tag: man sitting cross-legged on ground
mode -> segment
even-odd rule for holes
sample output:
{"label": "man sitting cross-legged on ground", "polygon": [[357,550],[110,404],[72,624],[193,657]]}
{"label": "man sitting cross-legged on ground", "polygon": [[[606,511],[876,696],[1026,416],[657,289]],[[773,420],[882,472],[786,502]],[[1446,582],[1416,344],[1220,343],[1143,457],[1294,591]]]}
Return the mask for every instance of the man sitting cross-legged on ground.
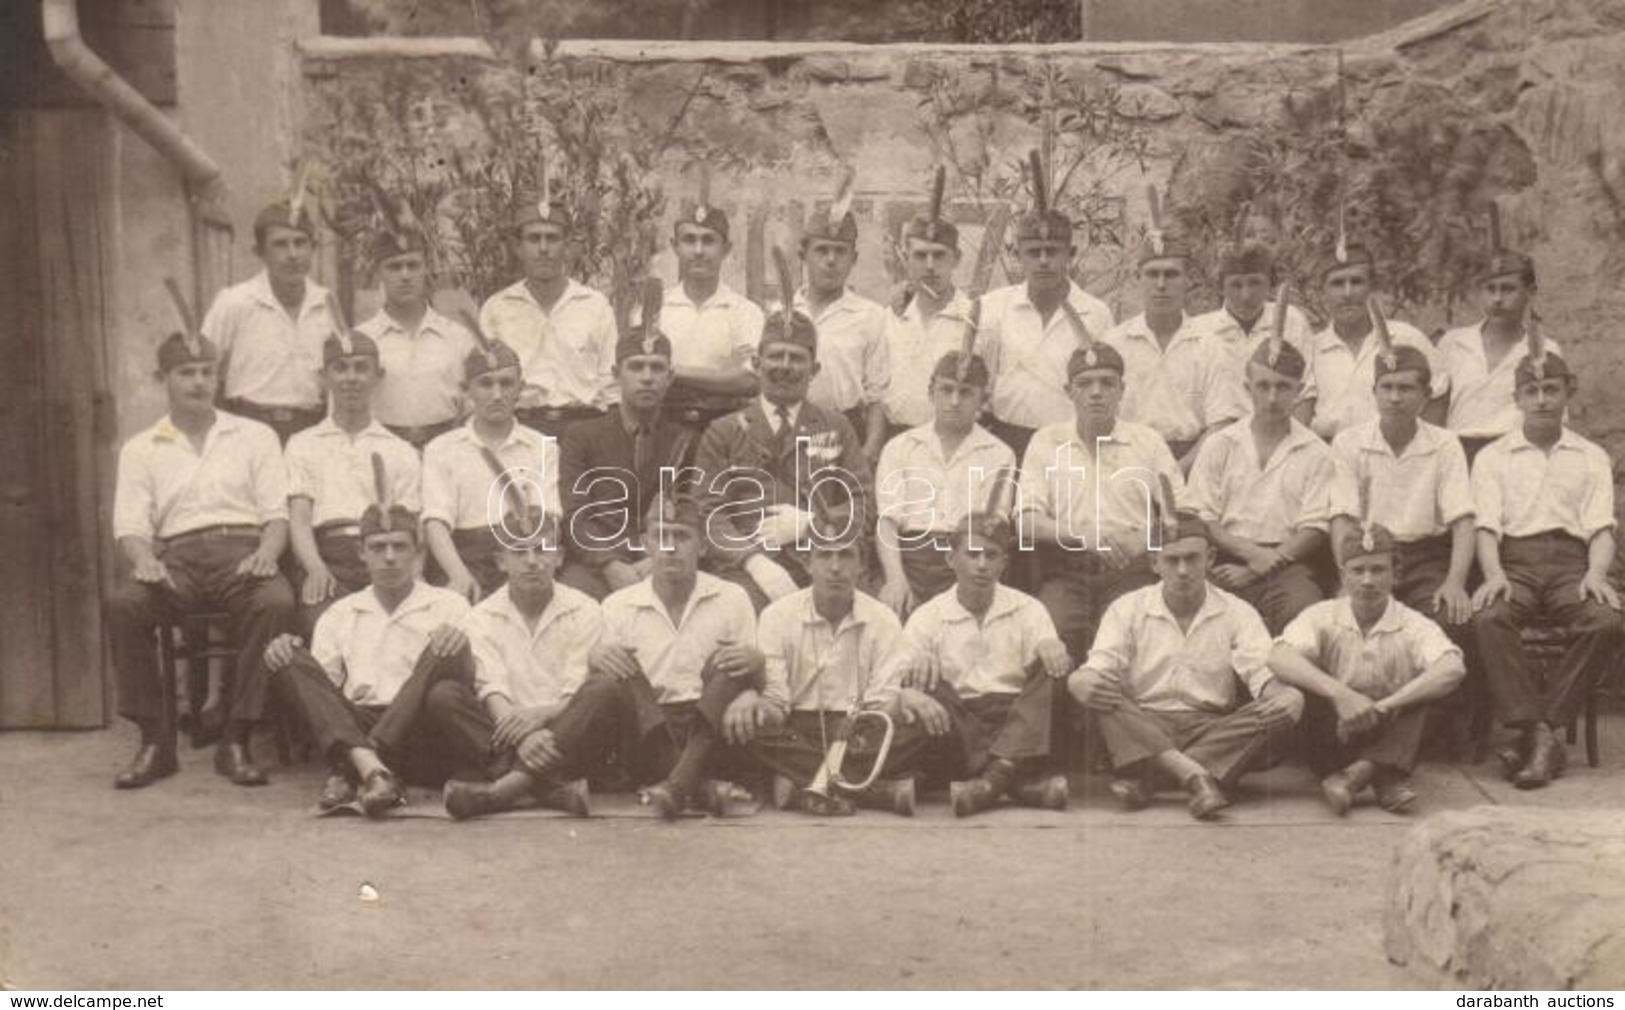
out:
{"label": "man sitting cross-legged on ground", "polygon": [[1087,663],[1070,676],[1069,690],[1094,716],[1118,777],[1110,787],[1128,811],[1143,809],[1156,789],[1158,777],[1169,778],[1189,791],[1191,814],[1204,820],[1231,804],[1225,793],[1248,771],[1269,765],[1302,712],[1303,699],[1296,690],[1274,679],[1266,666],[1271,642],[1260,617],[1246,602],[1206,582],[1214,552],[1207,524],[1192,514],[1177,513],[1165,532],[1155,565],[1161,582],[1118,598],[1105,613]]}
{"label": "man sitting cross-legged on ground", "polygon": [[[730,742],[746,742],[751,755],[776,773],[774,794],[777,805],[822,815],[851,815],[855,806],[874,807],[911,817],[915,803],[913,771],[927,743],[926,734],[902,720],[918,720],[919,710],[901,711],[892,658],[901,636],[901,624],[890,608],[855,587],[864,565],[861,530],[849,511],[816,510],[805,562],[813,584],[767,606],[760,616],[758,643],[766,664],[763,700],[775,710],[768,728],[759,730],[751,717],[753,704],[748,697],[730,709],[725,720]],[[850,716],[859,711],[888,713],[898,724],[882,775],[869,789],[846,793],[809,791]],[[849,782],[866,777],[878,753],[882,735],[878,717],[856,720],[841,769]]]}
{"label": "man sitting cross-legged on ground", "polygon": [[1278,679],[1303,691],[1306,701],[1302,731],[1311,768],[1322,777],[1323,794],[1334,812],[1343,816],[1366,786],[1374,786],[1381,808],[1397,814],[1409,810],[1418,798],[1408,782],[1421,744],[1428,703],[1450,694],[1466,675],[1462,652],[1436,624],[1394,597],[1397,545],[1386,529],[1376,526],[1348,531],[1339,545],[1344,596],[1311,605],[1286,628],[1271,652],[1270,667]]}
{"label": "man sitting cross-legged on ground", "polygon": [[316,624],[308,652],[296,635],[281,635],[266,648],[265,662],[304,720],[331,769],[318,804],[324,811],[358,801],[363,813],[376,818],[404,802],[400,779],[436,787],[453,774],[482,774],[490,756],[491,725],[472,690],[472,659],[461,624],[470,606],[457,592],[428,586],[416,576],[423,557],[417,515],[396,504],[372,505],[361,516],[361,544],[372,586],[333,602]]}
{"label": "man sitting cross-legged on ground", "polygon": [[1061,703],[1055,684],[1072,666],[1048,613],[1036,599],[999,583],[1016,539],[1004,506],[966,515],[952,534],[950,560],[957,584],[917,608],[908,620],[897,660],[903,677],[899,705],[907,720],[920,723],[936,742],[928,761],[950,778],[954,816],[962,817],[992,809],[1008,791],[1022,805],[1063,810],[1068,800],[1067,778],[1050,767],[1056,706]]}
{"label": "man sitting cross-legged on ground", "polygon": [[763,660],[756,648],[756,615],[744,588],[698,570],[702,529],[693,499],[680,495],[660,495],[652,501],[643,542],[654,562],[649,577],[611,594],[602,604],[604,635],[588,660],[592,675],[608,675],[620,682],[620,757],[628,774],[637,783],[655,782],[643,790],[643,797],[664,819],[676,819],[691,802],[719,811],[723,788],[705,777],[711,755],[722,735],[724,714],[738,697],[746,699],[732,717],[766,726],[773,710],[759,699],[763,683]]}
{"label": "man sitting cross-legged on ground", "polygon": [[447,811],[458,820],[511,809],[535,797],[543,804],[583,816],[588,814],[586,770],[599,764],[613,741],[613,722],[618,702],[618,686],[612,678],[588,675],[588,657],[603,633],[600,606],[588,595],[554,580],[561,554],[557,522],[537,509],[508,513],[497,558],[507,583],[475,607],[463,621],[473,652],[475,689],[494,723],[492,746],[500,773],[493,782],[451,781],[445,789]]}

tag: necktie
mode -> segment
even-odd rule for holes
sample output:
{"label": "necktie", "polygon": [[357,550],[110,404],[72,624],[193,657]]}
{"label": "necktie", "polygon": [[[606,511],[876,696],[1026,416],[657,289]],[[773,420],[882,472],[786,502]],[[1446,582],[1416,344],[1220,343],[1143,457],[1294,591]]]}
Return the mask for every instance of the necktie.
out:
{"label": "necktie", "polygon": [[778,405],[776,409],[778,421],[778,429],[776,433],[776,443],[781,450],[791,444],[792,432],[792,423],[788,407],[784,405]]}
{"label": "necktie", "polygon": [[647,468],[651,437],[648,425],[640,424],[635,430],[633,438],[633,471],[641,480]]}

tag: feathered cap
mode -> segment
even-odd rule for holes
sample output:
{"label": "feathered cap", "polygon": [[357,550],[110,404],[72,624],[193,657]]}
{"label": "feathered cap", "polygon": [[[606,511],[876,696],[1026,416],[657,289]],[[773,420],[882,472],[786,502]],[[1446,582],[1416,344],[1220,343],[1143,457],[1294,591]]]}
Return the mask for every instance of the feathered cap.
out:
{"label": "feathered cap", "polygon": [[981,299],[973,299],[963,332],[959,349],[945,354],[937,361],[932,373],[932,378],[949,378],[959,383],[971,385],[986,389],[990,382],[990,373],[984,359],[975,352],[976,338],[980,319]]}
{"label": "feathered cap", "polygon": [[286,227],[301,231],[314,238],[316,234],[315,216],[311,211],[309,196],[309,182],[310,166],[305,162],[298,168],[294,188],[289,196],[273,202],[262,208],[256,216],[253,227],[257,241],[263,237],[270,227]]}
{"label": "feathered cap", "polygon": [[340,359],[359,356],[369,356],[375,359],[379,358],[379,350],[374,340],[365,333],[350,328],[336,297],[330,291],[327,295],[327,305],[332,331],[323,343],[323,367],[327,366]]}
{"label": "feathered cap", "polygon": [[1080,314],[1067,298],[1060,302],[1061,310],[1068,322],[1078,346],[1069,357],[1067,369],[1068,382],[1076,375],[1084,371],[1100,368],[1116,371],[1120,377],[1126,372],[1124,360],[1116,348],[1097,341]]}
{"label": "feathered cap", "polygon": [[1334,271],[1356,265],[1365,265],[1374,269],[1375,261],[1369,249],[1365,246],[1351,241],[1348,233],[1346,217],[1346,202],[1340,199],[1338,208],[1337,231],[1331,255],[1322,267],[1321,274],[1322,278]]}
{"label": "feathered cap", "polygon": [[684,526],[698,532],[701,528],[698,506],[693,496],[683,491],[668,489],[663,489],[651,498],[644,517],[645,531],[658,531],[661,526]]}
{"label": "feathered cap", "polygon": [[1373,322],[1373,337],[1376,342],[1376,357],[1374,363],[1374,379],[1396,372],[1413,371],[1420,373],[1421,382],[1426,386],[1432,379],[1431,364],[1421,350],[1410,345],[1398,344],[1393,340],[1388,323],[1375,294],[1368,297],[1368,309]]}
{"label": "feathered cap", "polygon": [[821,213],[812,213],[801,238],[802,246],[815,239],[855,245],[857,238],[857,226],[852,210],[854,194],[855,170],[848,165],[843,172],[839,186],[828,208]]}
{"label": "feathered cap", "polygon": [[1296,380],[1302,380],[1307,370],[1307,363],[1301,352],[1285,339],[1285,326],[1290,294],[1289,284],[1283,282],[1277,289],[1272,325],[1266,338],[1252,355],[1251,360],[1280,375]]}
{"label": "feathered cap", "polygon": [[521,368],[521,363],[516,352],[500,339],[492,339],[486,335],[475,317],[464,309],[460,309],[457,314],[460,321],[475,338],[476,346],[464,360],[464,381],[471,381],[480,375],[508,367]]}
{"label": "feathered cap", "polygon": [[1530,256],[1505,248],[1501,217],[1498,204],[1492,200],[1488,208],[1488,222],[1490,242],[1490,255],[1480,278],[1481,283],[1503,276],[1517,276],[1529,287],[1536,286],[1536,274],[1534,264]]}
{"label": "feathered cap", "polygon": [[640,311],[637,323],[630,324],[616,346],[615,358],[617,365],[631,357],[644,356],[661,356],[669,361],[672,357],[672,348],[670,340],[660,329],[660,317],[664,294],[662,282],[658,278],[649,277],[644,280],[641,290]]}
{"label": "feathered cap", "polygon": [[1244,201],[1236,214],[1229,240],[1223,245],[1218,258],[1218,279],[1221,285],[1226,277],[1240,275],[1264,275],[1273,281],[1275,274],[1274,257],[1266,246],[1260,243],[1247,241],[1246,226],[1253,209],[1250,201]]}
{"label": "feathered cap", "polygon": [[902,234],[903,240],[916,239],[958,249],[959,234],[956,226],[944,218],[943,213],[946,178],[946,169],[939,165],[935,170],[926,214],[912,217],[905,225]]}
{"label": "feathered cap", "polygon": [[533,223],[544,223],[553,224],[568,232],[573,224],[569,206],[562,191],[555,186],[544,160],[540,168],[540,186],[532,190],[523,190],[517,193],[510,217],[510,225],[516,232]]}
{"label": "feathered cap", "polygon": [[1138,258],[1138,265],[1142,266],[1153,260],[1176,258],[1182,259],[1190,257],[1188,247],[1171,234],[1167,226],[1165,210],[1162,197],[1155,185],[1148,184],[1146,189],[1150,222],[1146,234],[1146,241],[1142,244]]}
{"label": "feathered cap", "polygon": [[1055,194],[1052,189],[1039,152],[1034,149],[1030,151],[1027,164],[1033,192],[1033,203],[1029,212],[1017,221],[1016,241],[1071,242],[1073,227],[1071,220],[1054,207]]}
{"label": "feathered cap", "polygon": [[697,191],[693,202],[686,205],[677,218],[677,224],[691,224],[706,228],[719,234],[725,241],[729,239],[729,222],[726,214],[712,203],[712,172],[708,162],[701,158],[696,167],[697,181]]}
{"label": "feathered cap", "polygon": [[968,512],[955,527],[949,538],[955,548],[968,545],[976,548],[985,540],[995,543],[1008,553],[1016,544],[1016,532],[1012,515],[1016,503],[1019,485],[1019,472],[1018,467],[1007,465],[999,468],[989,483],[987,500],[983,507]]}
{"label": "feathered cap", "polygon": [[177,367],[194,362],[217,361],[219,357],[218,348],[202,334],[195,314],[173,278],[166,276],[164,283],[182,329],[170,333],[160,344],[157,350],[157,363],[159,372],[166,374]]}
{"label": "feathered cap", "polygon": [[360,520],[360,535],[362,539],[374,534],[391,532],[397,529],[417,533],[418,515],[393,500],[388,479],[387,469],[381,454],[373,451],[370,457],[374,496],[374,502],[365,509]]}
{"label": "feathered cap", "polygon": [[1192,511],[1179,509],[1172,481],[1166,473],[1158,473],[1156,506],[1158,531],[1161,537],[1159,548],[1186,538],[1197,537],[1211,543],[1212,535],[1208,524]]}
{"label": "feathered cap", "polygon": [[1561,355],[1551,353],[1546,344],[1543,327],[1539,314],[1531,310],[1526,337],[1528,352],[1515,369],[1515,386],[1521,386],[1527,382],[1543,380],[1547,378],[1575,378]]}
{"label": "feathered cap", "polygon": [[427,245],[423,231],[409,204],[403,199],[399,201],[392,200],[379,183],[369,174],[364,174],[363,179],[376,219],[376,230],[370,249],[370,259],[376,265],[394,257],[415,253],[427,253]]}
{"label": "feathered cap", "polygon": [[782,250],[775,245],[771,252],[779,286],[781,302],[778,308],[764,320],[759,346],[774,342],[789,342],[806,348],[817,358],[817,333],[815,324],[807,315],[793,308],[795,285],[794,275]]}

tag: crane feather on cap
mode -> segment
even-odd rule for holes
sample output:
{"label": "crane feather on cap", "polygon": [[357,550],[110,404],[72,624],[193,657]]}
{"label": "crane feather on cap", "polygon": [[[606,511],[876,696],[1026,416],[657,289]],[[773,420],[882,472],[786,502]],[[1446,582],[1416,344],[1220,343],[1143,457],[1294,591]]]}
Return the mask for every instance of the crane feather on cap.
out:
{"label": "crane feather on cap", "polygon": [[182,327],[182,339],[190,357],[196,358],[201,356],[200,332],[195,314],[174,278],[165,276],[164,284]]}
{"label": "crane feather on cap", "polygon": [[382,455],[378,452],[372,452],[370,458],[375,497],[380,513],[380,528],[387,533],[391,530],[392,520],[390,512],[393,506],[389,489],[386,466]]}
{"label": "crane feather on cap", "polygon": [[793,302],[795,291],[794,279],[787,259],[781,249],[776,244],[771,251],[777,279],[779,284],[782,314],[783,340],[793,341]]}

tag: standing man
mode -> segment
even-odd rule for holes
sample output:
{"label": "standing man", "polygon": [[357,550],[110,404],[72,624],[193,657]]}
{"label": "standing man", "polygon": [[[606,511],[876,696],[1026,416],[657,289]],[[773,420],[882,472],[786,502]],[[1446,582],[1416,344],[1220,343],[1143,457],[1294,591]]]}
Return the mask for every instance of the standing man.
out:
{"label": "standing man", "polygon": [[663,491],[663,484],[687,484],[678,471],[689,463],[699,438],[693,428],[677,423],[663,407],[672,379],[672,346],[660,329],[660,281],[651,279],[646,288],[644,318],[617,344],[615,373],[620,393],[617,406],[605,417],[572,425],[561,445],[560,484],[570,556],[559,580],[597,600],[648,577],[654,561],[641,548],[641,524],[651,502]]}
{"label": "standing man", "polygon": [[462,395],[463,361],[475,348],[474,338],[464,327],[436,311],[431,304],[431,280],[426,242],[416,229],[388,228],[380,232],[372,251],[373,268],[385,300],[379,312],[356,328],[377,346],[381,376],[374,396],[373,411],[380,423],[420,452],[431,440],[456,426],[463,409]]}
{"label": "standing man", "polygon": [[319,422],[325,414],[320,381],[322,341],[343,322],[329,318],[329,291],[308,279],[314,257],[315,223],[305,199],[303,170],[293,199],[274,203],[262,209],[254,220],[255,253],[265,268],[248,281],[225,288],[217,295],[202,323],[202,333],[221,351],[222,405],[230,412],[270,425],[283,443],[295,432]]}
{"label": "standing man", "polygon": [[[761,332],[755,369],[761,380],[761,394],[752,405],[711,423],[700,440],[695,461],[701,483],[701,511],[706,523],[705,540],[714,572],[746,588],[758,609],[808,583],[807,573],[791,549],[806,536],[817,482],[840,482],[863,529],[873,528],[872,470],[854,431],[844,417],[806,401],[808,386],[819,370],[818,335],[810,319],[801,313],[780,310],[767,320]],[[789,269],[776,249],[786,281]]]}
{"label": "standing man", "polygon": [[1277,633],[1304,608],[1322,598],[1311,570],[1315,554],[1323,548],[1330,519],[1330,486],[1335,473],[1330,450],[1291,414],[1300,394],[1306,365],[1302,355],[1282,340],[1272,340],[1261,346],[1248,363],[1248,386],[1254,412],[1218,432],[1203,445],[1190,476],[1190,499],[1198,516],[1209,524],[1210,536],[1219,551],[1219,561],[1210,571],[1214,582],[1256,607],[1273,634]]}
{"label": "standing man", "polygon": [[[1578,382],[1563,358],[1548,352],[1532,334],[1530,351],[1515,368],[1516,401],[1524,420],[1520,428],[1485,446],[1474,462],[1472,477],[1476,510],[1478,559],[1484,580],[1473,597],[1473,625],[1490,690],[1502,723],[1520,730],[1520,741],[1509,763],[1516,788],[1541,788],[1564,769],[1565,753],[1553,730],[1569,724],[1598,679],[1617,662],[1622,640],[1620,597],[1606,577],[1616,552],[1613,474],[1609,455],[1565,426],[1563,418]],[[1539,611],[1571,632],[1571,643],[1543,688],[1528,667],[1519,631]]]}
{"label": "standing man", "polygon": [[[1480,299],[1485,318],[1476,325],[1449,330],[1440,340],[1437,353],[1449,384],[1449,406],[1445,425],[1461,438],[1469,463],[1486,444],[1519,428],[1523,420],[1513,394],[1516,368],[1529,329],[1536,325],[1530,305],[1537,290],[1535,266],[1527,255],[1500,248],[1499,224],[1495,224],[1494,247],[1480,277]],[[1542,338],[1546,354],[1562,354],[1555,342]],[[1498,221],[1498,214],[1492,216],[1492,224]]]}
{"label": "standing man", "polygon": [[955,287],[954,276],[961,258],[958,229],[942,217],[942,193],[945,182],[945,171],[938,167],[928,214],[911,218],[901,231],[907,285],[901,301],[887,317],[888,385],[884,401],[890,439],[905,430],[931,424],[936,416],[929,388],[919,383],[913,371],[924,361],[940,362],[944,355],[960,348],[966,327],[974,332],[979,311],[968,293]]}
{"label": "standing man", "polygon": [[239,652],[235,666],[229,722],[215,755],[215,771],[241,786],[264,785],[267,779],[248,754],[250,730],[263,715],[267,689],[260,659],[269,640],[292,625],[294,602],[292,591],[277,569],[287,541],[288,479],[275,433],[261,423],[216,410],[218,351],[209,339],[189,330],[172,334],[157,349],[158,377],[165,386],[169,414],[125,443],[119,455],[112,532],[132,573],[108,601],[108,618],[120,713],[139,727],[142,742],[134,758],[114,781],[119,789],[141,788],[178,771],[173,727],[164,724],[165,701],[154,649],[154,631],[189,612],[226,610]]}
{"label": "standing man", "polygon": [[1067,777],[1053,768],[1052,747],[1060,699],[1056,682],[1067,675],[1072,665],[1044,607],[1032,597],[999,583],[1016,538],[1005,508],[998,505],[967,515],[953,531],[951,559],[956,585],[923,604],[909,617],[897,658],[903,686],[898,703],[906,725],[920,725],[935,742],[929,761],[950,780],[951,802],[956,818],[991,810],[1008,794],[1023,805],[1055,810],[1064,809],[1069,798]]}
{"label": "standing man", "polygon": [[699,515],[691,499],[683,496],[660,496],[652,503],[644,534],[645,548],[655,560],[648,578],[610,595],[603,603],[604,634],[588,660],[593,674],[616,678],[622,691],[620,755],[633,782],[654,784],[643,790],[643,798],[663,819],[674,820],[694,802],[720,813],[720,784],[708,782],[718,741],[723,739],[725,713],[730,725],[748,724],[757,729],[770,725],[775,710],[763,700],[763,659],[756,647],[756,616],[748,595],[739,587],[698,570],[702,534]]}
{"label": "standing man", "polygon": [[1238,403],[1225,395],[1226,357],[1209,351],[1202,328],[1184,313],[1188,281],[1189,251],[1182,242],[1164,235],[1154,213],[1153,227],[1140,251],[1138,272],[1144,311],[1109,330],[1102,339],[1119,352],[1125,364],[1121,418],[1149,427],[1162,437],[1185,473],[1190,471],[1198,447],[1210,433],[1241,415]]}
{"label": "standing man", "polygon": [[465,392],[473,411],[467,423],[435,439],[425,448],[423,468],[424,533],[431,556],[453,591],[474,602],[500,586],[503,575],[495,557],[503,502],[502,484],[514,483],[548,514],[560,514],[557,442],[519,423],[514,416],[524,375],[517,354],[502,341],[483,342],[464,360]]}
{"label": "standing man", "polygon": [[612,373],[617,332],[613,310],[605,296],[568,276],[574,255],[571,213],[562,195],[544,186],[541,196],[521,196],[510,218],[511,249],[524,278],[488,298],[480,311],[480,327],[489,338],[505,343],[517,353],[526,383],[517,413],[522,424],[554,438],[560,438],[569,422],[601,417],[619,392]]}
{"label": "standing man", "polygon": [[960,350],[943,355],[930,375],[929,388],[934,420],[899,434],[885,445],[877,470],[877,499],[876,549],[884,578],[879,597],[899,617],[955,584],[949,558],[951,533],[977,504],[987,501],[995,480],[1015,466],[1015,456],[1008,446],[976,422],[988,399],[988,369],[980,356]]}
{"label": "standing man", "polygon": [[1108,608],[1086,663],[1069,677],[1069,692],[1094,714],[1117,776],[1110,788],[1128,812],[1145,808],[1165,779],[1187,790],[1191,816],[1204,821],[1231,804],[1226,792],[1247,772],[1273,764],[1303,709],[1302,695],[1273,678],[1267,666],[1271,641],[1257,613],[1242,600],[1208,583],[1206,576],[1214,556],[1207,525],[1191,513],[1175,513],[1155,563],[1161,582],[1121,597]]}
{"label": "standing man", "polygon": [[1042,427],[1030,441],[1022,469],[1021,511],[1038,546],[1041,574],[1039,595],[1070,655],[1086,656],[1102,614],[1113,601],[1128,592],[1156,582],[1148,555],[1155,537],[1152,520],[1153,488],[1182,486],[1180,468],[1161,437],[1150,427],[1118,419],[1118,408],[1124,394],[1124,360],[1112,345],[1101,344],[1073,352],[1067,389],[1074,405],[1074,421]]}
{"label": "standing man", "polygon": [[1464,629],[1472,610],[1466,587],[1475,549],[1472,492],[1466,458],[1456,437],[1447,430],[1421,420],[1432,378],[1427,358],[1414,348],[1403,344],[1379,355],[1374,363],[1377,418],[1340,431],[1332,441],[1334,476],[1331,495],[1331,535],[1334,549],[1353,543],[1350,535],[1361,525],[1380,525],[1392,538],[1393,595],[1407,606],[1431,617],[1449,629]]}
{"label": "standing man", "polygon": [[1114,323],[1109,307],[1071,282],[1070,270],[1076,251],[1072,221],[1050,204],[1048,186],[1036,152],[1030,154],[1035,191],[1034,209],[1017,222],[1016,247],[1025,282],[989,292],[983,299],[978,348],[992,371],[992,413],[988,427],[1021,457],[1034,430],[1043,425],[1063,422],[1071,418],[1071,405],[1064,393],[1067,362],[1081,343],[1102,336]]}
{"label": "standing man", "polygon": [[308,651],[294,634],[280,636],[265,651],[263,660],[297,708],[329,766],[329,775],[317,805],[324,811],[356,802],[370,819],[406,803],[401,782],[437,786],[453,775],[481,776],[490,760],[491,724],[474,696],[472,660],[462,622],[470,606],[460,594],[428,585],[416,576],[423,559],[418,516],[397,504],[371,505],[361,518],[361,538],[371,585],[334,603],[317,622]]}
{"label": "standing man", "polygon": [[371,399],[383,376],[379,349],[372,338],[359,330],[330,336],[324,344],[323,380],[332,407],[328,418],[290,438],[285,453],[289,475],[290,544],[303,574],[299,598],[304,614],[300,625],[308,632],[328,602],[366,587],[367,573],[359,536],[360,517],[369,505],[393,501],[416,513],[420,497],[421,464],[411,445],[390,432],[371,416]]}
{"label": "standing man", "polygon": [[1347,529],[1338,548],[1345,596],[1311,605],[1287,627],[1271,653],[1270,666],[1277,679],[1302,691],[1306,699],[1302,728],[1311,767],[1322,779],[1322,791],[1331,809],[1341,817],[1365,788],[1374,785],[1379,806],[1392,813],[1408,812],[1418,798],[1408,782],[1421,745],[1428,703],[1449,695],[1466,675],[1462,653],[1436,624],[1394,598],[1396,545],[1385,529],[1375,526]]}
{"label": "standing man", "polygon": [[[1236,404],[1222,412],[1238,417],[1250,410],[1250,398],[1246,390],[1246,362],[1268,338],[1277,307],[1270,295],[1276,284],[1275,259],[1263,245],[1238,243],[1228,246],[1219,257],[1218,278],[1223,301],[1220,308],[1193,318],[1190,325],[1200,333],[1205,345],[1204,354],[1223,363],[1222,391],[1227,403]],[[1306,316],[1294,305],[1285,309],[1283,338],[1302,353],[1308,347],[1312,330]],[[1299,421],[1309,423],[1311,404],[1300,403]]]}
{"label": "standing man", "polygon": [[673,383],[667,404],[682,421],[701,430],[712,421],[740,408],[757,393],[757,381],[749,367],[762,329],[763,311],[721,280],[721,266],[731,250],[729,222],[725,213],[710,203],[709,171],[703,167],[698,205],[675,221],[671,246],[678,262],[679,283],[666,291],[661,313],[663,329],[673,347]]}
{"label": "standing man", "polygon": [[591,598],[553,580],[561,557],[557,521],[537,510],[509,514],[498,560],[507,577],[505,584],[464,617],[463,627],[471,642],[475,689],[492,722],[491,750],[497,761],[495,781],[449,781],[443,799],[454,820],[507,811],[532,798],[583,817],[588,814],[587,771],[600,764],[611,747],[619,692],[616,682],[604,676],[588,678],[588,659],[603,634],[600,608]]}
{"label": "standing man", "polygon": [[825,410],[843,414],[860,438],[864,453],[873,465],[885,442],[885,412],[883,402],[889,383],[889,362],[885,341],[888,314],[882,306],[851,291],[846,283],[856,262],[857,225],[851,212],[852,182],[850,171],[834,201],[825,214],[814,213],[801,237],[799,248],[806,284],[794,297],[794,308],[809,316],[820,336],[821,367],[809,386],[808,400]]}
{"label": "standing man", "polygon": [[[1375,361],[1383,345],[1375,334],[1376,322],[1371,305],[1375,287],[1375,262],[1371,252],[1361,245],[1348,245],[1341,239],[1322,272],[1322,297],[1331,323],[1312,337],[1306,356],[1310,365],[1306,381],[1313,397],[1312,430],[1327,441],[1343,429],[1372,419],[1377,412],[1372,392],[1375,380]],[[1433,377],[1429,392],[1429,403],[1423,417],[1434,423],[1442,422],[1449,377],[1438,366],[1435,348],[1423,333],[1406,323],[1386,319],[1392,346],[1412,346],[1426,358]]]}

